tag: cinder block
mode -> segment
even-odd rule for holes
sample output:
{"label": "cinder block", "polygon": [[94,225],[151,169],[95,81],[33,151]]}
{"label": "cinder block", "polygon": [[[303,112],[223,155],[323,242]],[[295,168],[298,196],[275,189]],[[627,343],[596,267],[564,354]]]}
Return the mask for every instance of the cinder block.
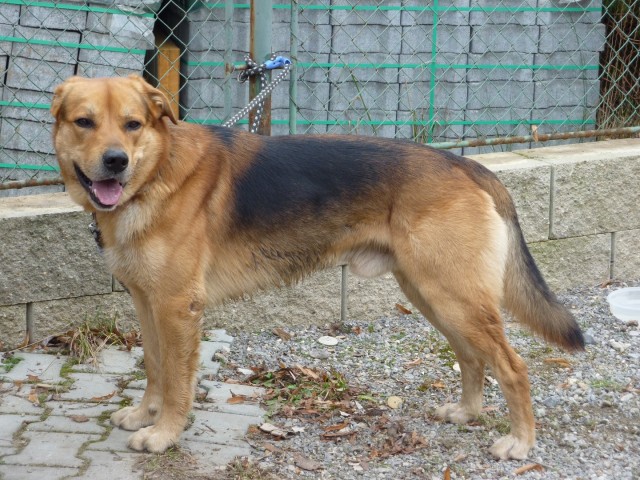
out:
{"label": "cinder block", "polygon": [[[53,95],[52,93],[39,91],[18,89],[5,89],[2,93],[2,100],[6,102],[11,102],[13,105],[2,107],[1,111],[4,118],[23,119],[34,121],[49,122],[53,121],[49,108]],[[22,106],[19,104],[34,105],[32,106]]]}
{"label": "cinder block", "polygon": [[153,28],[155,21],[155,17],[147,17],[114,13],[94,12],[88,12],[86,27],[87,31],[105,34],[109,34],[117,45],[121,45],[129,48],[133,47],[148,50],[154,48],[155,40],[153,33]]}
{"label": "cinder block", "polygon": [[560,79],[534,82],[535,107],[541,109],[555,107],[566,107],[577,106],[594,107],[599,104],[600,96],[599,89],[600,85],[598,80],[587,80],[575,78],[573,79]]}
{"label": "cinder block", "polygon": [[637,190],[640,179],[640,139],[632,139],[624,141],[596,142],[543,148],[522,152],[526,157],[546,162],[553,166],[554,180],[552,187],[552,204],[551,226],[552,238],[560,238],[636,229],[640,228],[640,211],[637,200]]}
{"label": "cinder block", "polygon": [[422,81],[431,77],[432,69],[435,76],[436,82],[465,82],[467,77],[467,69],[465,66],[468,62],[468,57],[466,53],[436,53],[434,65],[432,62],[432,54],[429,52],[418,52],[413,54],[401,54],[398,62],[404,66],[404,68],[399,69],[399,79],[400,83]]}
{"label": "cinder block", "polygon": [[[11,55],[11,51],[14,43],[7,41],[0,41],[0,55],[7,56]],[[8,25],[0,23],[0,36],[6,37],[10,37],[14,36],[14,28],[12,25]]]}
{"label": "cinder block", "polygon": [[469,54],[468,63],[475,66],[475,68],[469,68],[466,79],[470,82],[481,82],[489,80],[528,82],[532,81],[534,73],[531,67],[534,62],[534,55],[529,53],[517,52],[506,52],[500,53],[489,52],[482,54]]}
{"label": "cinder block", "polygon": [[[114,292],[101,295],[94,295],[34,302],[32,313],[36,337],[42,338],[55,333],[63,332],[78,326],[87,321],[94,324],[99,321],[114,320],[122,331],[128,331],[139,326],[130,294],[124,292]],[[99,270],[104,270],[102,266],[98,266]],[[86,232],[75,232],[81,235]]]}
{"label": "cinder block", "polygon": [[77,71],[77,75],[93,78],[100,77],[124,77],[133,74],[142,74],[142,68],[136,69],[128,68],[124,68],[116,66],[102,65],[84,62],[78,62]]}
{"label": "cinder block", "polygon": [[[431,113],[428,107],[407,111],[402,110],[397,112],[397,138],[404,138],[421,143],[444,142],[452,141],[453,142],[462,140],[464,132],[464,128],[462,122],[464,119],[464,111],[454,109],[442,108],[436,109]],[[430,117],[433,112],[433,118]]]}
{"label": "cinder block", "polygon": [[[11,54],[15,57],[22,57],[37,60],[43,62],[54,62],[76,64],[78,53],[78,48],[53,46],[49,45],[40,45],[32,43],[19,43],[15,42],[12,47]],[[56,30],[50,30],[28,27],[16,26],[14,30],[14,35],[18,38],[37,41],[42,40],[49,42],[61,42],[75,44],[80,43],[80,34],[75,32]]]}
{"label": "cinder block", "polygon": [[[537,23],[541,25],[567,24],[584,23],[589,24],[600,23],[602,16],[602,0],[583,0],[575,3],[567,2],[559,2],[556,0],[538,0],[538,8],[542,10],[546,8],[558,8],[567,7],[564,11],[539,11],[537,17]],[[574,11],[577,9],[585,9],[582,11]],[[584,11],[588,9],[594,11]]]}
{"label": "cinder block", "polygon": [[[186,109],[198,109],[214,107],[222,108],[224,105],[224,98],[223,81],[210,79],[197,79],[189,82],[186,88],[181,91],[181,104]],[[248,102],[248,84],[239,84],[230,78],[232,93],[232,108],[237,109],[243,108]]]}
{"label": "cinder block", "polygon": [[[476,0],[471,7],[477,9],[470,12],[470,25],[494,25],[498,32],[505,24],[514,25],[535,25],[538,12],[531,10],[525,10],[528,8],[535,8],[537,5],[537,0],[503,0],[499,1],[493,0]],[[512,11],[505,11],[504,7],[510,7]]]}
{"label": "cinder block", "polygon": [[[187,49],[193,52],[204,52],[212,50],[223,52],[226,48],[223,22],[205,21],[192,21],[186,26],[183,34]],[[249,47],[249,33],[250,31],[248,23],[236,23],[233,27],[233,33],[230,48],[241,48],[245,45],[248,53]]]}
{"label": "cinder block", "polygon": [[[332,0],[316,0],[311,4],[309,5],[298,2],[299,11],[298,14],[298,20],[301,27],[303,24],[316,25],[328,25],[331,21],[331,16],[329,8]],[[291,16],[291,8],[274,8],[273,15],[273,19],[274,23],[289,23]],[[327,7],[326,9],[314,8],[321,6]]]}
{"label": "cinder block", "polygon": [[598,52],[603,50],[605,42],[605,26],[602,24],[593,24],[577,23],[568,28],[566,24],[557,24],[540,27],[539,53],[551,53],[561,51],[589,51]]}
{"label": "cinder block", "polygon": [[0,24],[13,25],[17,25],[20,17],[20,6],[18,5],[2,4],[4,5],[0,5]]}
{"label": "cinder block", "polygon": [[330,111],[341,115],[350,111],[379,110],[390,112],[394,112],[398,107],[398,84],[389,84],[378,82],[368,82],[361,84],[350,81],[350,82],[335,83],[331,84],[329,104],[328,105]]}
{"label": "cinder block", "polygon": [[[465,53],[469,52],[469,44],[471,40],[471,30],[470,26],[438,25],[437,34],[435,40],[436,51],[439,53]],[[402,36],[401,53],[406,54],[427,53],[431,54],[433,43],[433,26],[412,26],[402,28]],[[396,45],[392,43],[385,45]]]}
{"label": "cinder block", "polygon": [[611,234],[602,234],[600,235],[593,235],[530,243],[529,248],[547,283],[555,290],[565,290],[580,285],[596,285],[610,279]]}
{"label": "cinder block", "polygon": [[[189,22],[224,22],[225,14],[225,6],[223,2],[210,2],[198,6],[187,11],[186,16]],[[235,7],[233,10],[233,14],[232,21],[248,23],[250,19],[250,9]]]}
{"label": "cinder block", "polygon": [[334,26],[332,34],[332,50],[337,55],[366,52],[369,53],[388,53],[390,45],[399,45],[403,39],[400,27],[390,28],[380,25],[375,25],[359,28],[355,28],[347,25],[345,26]]}
{"label": "cinder block", "polygon": [[614,257],[612,278],[620,280],[633,280],[640,279],[640,255],[638,255],[638,247],[640,244],[640,228],[633,230],[619,231],[614,234]]}
{"label": "cinder block", "polygon": [[26,332],[26,304],[19,305],[0,306],[0,351],[6,351],[17,347],[23,342]]}
{"label": "cinder block", "polygon": [[[82,43],[88,45],[99,48],[95,49],[81,49],[78,58],[79,62],[84,62],[142,71],[144,66],[144,53],[139,53],[135,50],[144,50],[150,47],[145,40],[137,41],[125,38],[120,39],[116,37],[117,41],[114,44],[114,37],[108,34],[104,34],[89,32],[83,34]],[[122,48],[129,51],[120,52],[116,51],[102,50],[100,47],[109,47]]]}
{"label": "cinder block", "polygon": [[469,11],[459,11],[460,8],[467,8],[471,5],[469,0],[441,0],[438,2],[439,10],[433,10],[433,2],[424,2],[424,0],[405,0],[401,3],[407,8],[402,12],[401,19],[402,26],[423,25],[433,25],[437,19],[438,26],[442,25],[465,26],[469,25]]}
{"label": "cinder block", "polygon": [[111,275],[106,272],[93,239],[87,229],[90,219],[89,215],[80,211],[80,207],[73,205],[66,194],[59,193],[0,199],[0,236],[3,240],[3,246],[0,250],[0,262],[3,266],[3,274],[0,278],[0,305],[11,305],[77,296],[111,293]]}
{"label": "cinder block", "polygon": [[[376,108],[363,109],[354,106],[348,110],[342,111],[333,110],[328,113],[328,120],[327,133],[338,134],[346,134],[372,136],[392,138],[396,136],[396,127],[395,125],[396,115],[395,111],[383,110]],[[391,124],[384,124],[388,120]],[[331,122],[335,119],[335,123]]]}
{"label": "cinder block", "polygon": [[473,110],[478,110],[489,107],[494,107],[509,108],[515,105],[521,108],[526,108],[533,105],[534,101],[534,86],[532,82],[505,81],[487,81],[483,82],[470,82],[468,85],[468,101],[467,108]]}
{"label": "cinder block", "polygon": [[22,7],[19,23],[24,26],[46,29],[52,29],[81,32],[86,26],[87,15],[86,11],[26,5]]}
{"label": "cinder block", "polygon": [[6,85],[13,88],[33,90],[40,90],[46,92],[52,92],[57,85],[70,76],[74,74],[75,68],[74,64],[54,62],[50,61],[44,62],[40,60],[18,57],[14,57],[9,59],[6,81]]}
{"label": "cinder block", "polygon": [[496,153],[473,155],[466,155],[485,166],[495,173],[509,191],[514,201],[524,235],[527,242],[538,242],[548,240],[549,232],[549,210],[551,190],[551,166],[543,162],[531,160],[513,152]]}
{"label": "cinder block", "polygon": [[[464,135],[465,139],[469,140],[487,138],[519,136],[529,135],[531,132],[529,123],[530,111],[526,109],[514,108],[487,108],[478,110],[465,110],[465,121],[471,123],[465,126]],[[465,155],[472,155],[486,153],[508,152],[530,146],[527,142],[524,144],[517,144],[491,145],[476,147],[465,147],[464,151]],[[491,124],[488,122],[496,122]]]}
{"label": "cinder block", "polygon": [[0,125],[0,143],[5,149],[31,151],[49,154],[53,154],[54,150],[51,139],[52,133],[52,123],[46,123],[22,119],[2,118]]}
{"label": "cinder block", "polygon": [[433,106],[436,110],[451,111],[461,111],[467,108],[468,97],[467,92],[468,88],[466,83],[461,83],[440,81],[436,81],[434,85],[429,82],[423,81],[419,81],[408,83],[402,82],[400,85],[400,93],[399,104],[403,110],[413,111],[419,109],[427,109],[430,107],[431,95],[430,96],[431,88],[435,88],[435,93],[433,97],[434,102]]}
{"label": "cinder block", "polygon": [[536,53],[538,50],[538,44],[540,32],[538,26],[525,26],[510,24],[499,25],[491,24],[485,24],[478,26],[473,26],[471,36],[471,53],[483,54],[489,52],[495,53],[502,52]]}
{"label": "cinder block", "polygon": [[[296,108],[300,110],[319,111],[326,110],[326,106],[329,101],[329,83],[324,83],[302,82],[298,81],[297,86],[297,98],[293,100]],[[290,81],[283,81],[276,87],[271,96],[272,104],[272,109],[288,109],[290,104],[290,97],[289,93]]]}
{"label": "cinder block", "polygon": [[[331,55],[329,61],[333,63],[345,64],[345,67],[336,67],[329,69],[329,81],[333,83],[352,82],[357,82],[363,84],[370,81],[394,84],[398,84],[398,69],[395,65],[391,68],[385,67],[385,64],[397,65],[399,61],[398,55],[391,55],[387,53],[373,53],[369,54],[355,53],[348,54]],[[357,67],[357,65],[367,65],[362,67]],[[376,64],[380,68],[373,68]]]}
{"label": "cinder block", "polygon": [[[538,54],[534,55],[534,64],[537,66],[554,67],[556,68],[538,68],[534,70],[533,77],[534,81],[556,80],[561,79],[573,80],[575,79],[596,80],[599,75],[599,56],[598,52],[584,51],[578,52],[557,52],[549,54]],[[581,67],[592,67],[588,69],[581,69]]]}
{"label": "cinder block", "polygon": [[[295,41],[298,49],[299,61],[303,61],[304,55],[313,54],[328,54],[331,49],[332,41],[332,29],[331,25],[302,23],[299,27],[299,32]],[[273,32],[273,51],[278,52],[285,56],[289,56],[291,42],[290,41],[290,27],[286,24],[275,24]]]}
{"label": "cinder block", "polygon": [[[400,9],[385,9],[383,8],[374,10],[366,9],[358,9],[359,5],[358,2],[353,2],[354,9],[334,9],[331,13],[331,24],[338,26],[347,26],[351,28],[355,28],[363,26],[379,25],[391,27],[400,25],[400,21],[401,13]],[[397,0],[378,0],[374,2],[376,7],[382,7],[397,6]]]}

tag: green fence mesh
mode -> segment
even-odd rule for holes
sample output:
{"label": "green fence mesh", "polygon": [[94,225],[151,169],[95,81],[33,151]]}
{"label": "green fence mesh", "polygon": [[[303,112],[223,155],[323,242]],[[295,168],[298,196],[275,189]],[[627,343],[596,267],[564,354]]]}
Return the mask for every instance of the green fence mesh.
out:
{"label": "green fence mesh", "polygon": [[[273,0],[271,15],[257,18],[252,26],[249,3],[150,0],[36,2],[24,0],[0,0],[0,186],[23,186],[35,181],[40,187],[0,190],[0,196],[61,189],[60,185],[41,186],[57,182],[58,174],[51,139],[52,119],[48,111],[54,87],[70,75],[101,76],[144,74],[151,82],[167,88],[184,121],[220,125],[249,102],[248,85],[237,82],[233,66],[241,65],[257,25],[269,17],[270,38],[261,38],[273,52],[292,58],[291,77],[277,87],[271,99],[271,133],[354,133],[411,139],[441,147],[453,145],[458,153],[467,154],[540,145],[542,135],[640,126],[640,0],[393,0]],[[496,137],[522,137],[520,143],[493,145]],[[548,143],[590,141],[594,139],[556,139]],[[236,128],[246,128],[246,119]]]}

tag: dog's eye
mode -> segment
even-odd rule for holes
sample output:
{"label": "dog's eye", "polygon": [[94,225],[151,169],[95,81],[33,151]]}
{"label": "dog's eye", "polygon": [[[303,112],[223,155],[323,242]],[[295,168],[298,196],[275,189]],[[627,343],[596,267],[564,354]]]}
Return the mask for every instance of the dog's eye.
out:
{"label": "dog's eye", "polygon": [[134,131],[139,129],[142,125],[140,122],[136,121],[130,121],[126,123],[125,128],[130,131]]}
{"label": "dog's eye", "polygon": [[86,118],[78,118],[75,122],[76,125],[82,128],[91,128],[94,126],[94,122],[90,119]]}

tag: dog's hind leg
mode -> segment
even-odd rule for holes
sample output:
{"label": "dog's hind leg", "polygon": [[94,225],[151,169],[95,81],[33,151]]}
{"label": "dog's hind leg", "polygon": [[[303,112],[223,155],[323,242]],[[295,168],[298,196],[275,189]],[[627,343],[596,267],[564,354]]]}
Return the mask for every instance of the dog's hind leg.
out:
{"label": "dog's hind leg", "polygon": [[[435,413],[438,417],[449,422],[459,424],[466,423],[476,418],[480,413],[482,406],[484,379],[484,362],[471,351],[455,336],[448,335],[447,339],[456,356],[461,370],[462,386],[462,394],[460,402],[453,404],[447,404],[437,409]],[[423,314],[429,320],[435,325],[437,318],[429,305],[401,272],[395,272],[395,276],[401,288],[407,297]]]}
{"label": "dog's hind leg", "polygon": [[135,288],[130,288],[130,290],[136,311],[141,327],[142,336],[144,343],[144,362],[147,384],[143,397],[139,405],[124,407],[111,415],[111,423],[126,430],[134,431],[153,424],[158,417],[162,406],[162,374],[160,362],[161,357],[159,349],[157,332],[153,322],[151,306],[142,292]]}

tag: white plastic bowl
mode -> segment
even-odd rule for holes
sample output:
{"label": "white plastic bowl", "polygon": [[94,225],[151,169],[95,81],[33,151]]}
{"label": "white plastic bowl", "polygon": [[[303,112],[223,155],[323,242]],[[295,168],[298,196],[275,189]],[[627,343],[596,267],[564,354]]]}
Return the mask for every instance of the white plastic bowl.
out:
{"label": "white plastic bowl", "polygon": [[617,290],[610,293],[607,298],[610,306],[611,313],[617,318],[623,321],[636,320],[640,320],[640,287],[630,287]]}

